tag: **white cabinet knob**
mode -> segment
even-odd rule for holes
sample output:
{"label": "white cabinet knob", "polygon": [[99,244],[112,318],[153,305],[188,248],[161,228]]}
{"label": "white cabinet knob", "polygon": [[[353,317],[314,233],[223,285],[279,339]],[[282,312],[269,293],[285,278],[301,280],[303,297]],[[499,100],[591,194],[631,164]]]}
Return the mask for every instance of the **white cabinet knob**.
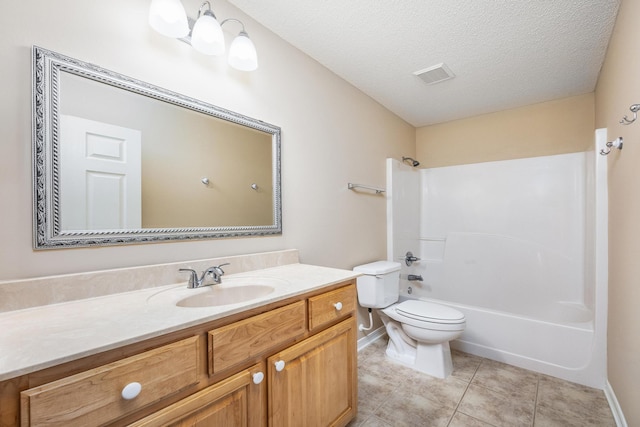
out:
{"label": "white cabinet knob", "polygon": [[280,361],[276,361],[274,365],[275,365],[275,367],[276,371],[280,372],[281,371],[285,368],[285,362],[282,360],[278,360]]}
{"label": "white cabinet knob", "polygon": [[133,382],[128,384],[123,388],[121,393],[122,397],[126,400],[131,400],[138,396],[141,391],[142,387],[140,383],[137,382]]}
{"label": "white cabinet knob", "polygon": [[264,379],[264,373],[262,372],[258,372],[254,374],[253,373],[252,379],[254,384],[260,384]]}
{"label": "white cabinet knob", "polygon": [[338,311],[340,311],[343,307],[342,303],[340,302],[338,302],[334,304],[335,309]]}

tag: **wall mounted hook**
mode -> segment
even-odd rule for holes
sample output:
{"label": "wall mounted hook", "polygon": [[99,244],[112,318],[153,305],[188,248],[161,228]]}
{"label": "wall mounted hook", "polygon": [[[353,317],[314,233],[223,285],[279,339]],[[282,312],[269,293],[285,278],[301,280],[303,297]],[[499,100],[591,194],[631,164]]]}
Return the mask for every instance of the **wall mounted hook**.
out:
{"label": "wall mounted hook", "polygon": [[619,124],[627,125],[631,124],[636,121],[638,113],[639,110],[640,112],[640,104],[632,104],[629,109],[633,113],[633,117],[634,118],[630,119],[625,115],[622,120],[620,120]]}
{"label": "wall mounted hook", "polygon": [[623,139],[622,137],[618,137],[613,141],[607,142],[606,145],[607,149],[602,149],[600,150],[600,154],[605,156],[609,154],[611,152],[611,148],[614,147],[620,150],[623,148]]}

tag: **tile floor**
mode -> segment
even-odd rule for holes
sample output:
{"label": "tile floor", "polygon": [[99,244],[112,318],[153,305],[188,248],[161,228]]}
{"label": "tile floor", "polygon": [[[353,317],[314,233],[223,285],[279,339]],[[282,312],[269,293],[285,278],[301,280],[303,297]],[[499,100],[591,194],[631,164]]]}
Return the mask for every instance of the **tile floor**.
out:
{"label": "tile floor", "polygon": [[359,352],[359,389],[358,416],[347,427],[393,427],[410,426],[433,427],[497,427],[506,426],[563,427],[612,426],[616,425],[603,392],[505,364],[460,352],[453,351],[454,372],[446,380],[438,379],[391,362],[384,356],[387,339],[383,337]]}

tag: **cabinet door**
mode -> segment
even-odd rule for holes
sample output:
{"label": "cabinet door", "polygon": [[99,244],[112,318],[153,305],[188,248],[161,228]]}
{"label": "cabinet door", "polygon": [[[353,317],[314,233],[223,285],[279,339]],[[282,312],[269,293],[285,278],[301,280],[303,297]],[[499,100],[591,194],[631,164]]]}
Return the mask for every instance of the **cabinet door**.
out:
{"label": "cabinet door", "polygon": [[264,373],[264,362],[250,368],[217,383],[155,413],[130,425],[130,427],[152,427],[159,426],[186,427],[264,427],[266,423],[266,383]]}
{"label": "cabinet door", "polygon": [[309,427],[344,426],[355,416],[357,408],[356,318],[350,318],[285,350],[268,358],[268,403],[269,425],[273,427],[287,427],[302,426]]}

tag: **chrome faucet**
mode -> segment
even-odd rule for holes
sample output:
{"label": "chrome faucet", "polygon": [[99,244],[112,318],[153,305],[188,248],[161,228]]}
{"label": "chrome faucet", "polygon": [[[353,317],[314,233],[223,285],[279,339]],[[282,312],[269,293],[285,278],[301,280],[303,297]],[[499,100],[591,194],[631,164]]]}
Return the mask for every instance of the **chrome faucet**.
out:
{"label": "chrome faucet", "polygon": [[[221,267],[229,264],[230,263],[225,263],[220,265],[210,267],[203,272],[201,277],[199,279],[196,271],[192,269],[179,269],[179,272],[189,272],[190,275],[188,283],[187,288],[196,288],[204,286],[209,286],[221,283],[224,272]],[[210,283],[206,283],[208,277],[212,278]]]}

